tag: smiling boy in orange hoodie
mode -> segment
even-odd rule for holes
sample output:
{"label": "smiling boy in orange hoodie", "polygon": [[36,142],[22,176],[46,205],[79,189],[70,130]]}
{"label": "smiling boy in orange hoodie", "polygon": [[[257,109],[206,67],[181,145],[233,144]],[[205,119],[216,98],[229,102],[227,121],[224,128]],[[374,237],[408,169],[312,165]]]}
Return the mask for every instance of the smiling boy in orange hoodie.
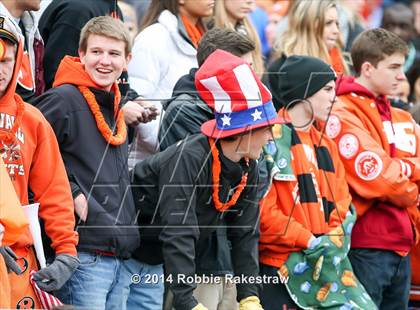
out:
{"label": "smiling boy in orange hoodie", "polygon": [[340,155],[346,170],[346,178],[349,184],[358,215],[353,231],[351,249],[349,256],[356,275],[378,307],[382,309],[407,309],[410,284],[410,259],[409,254],[419,235],[419,216],[418,201],[420,174],[420,130],[409,113],[391,106],[387,96],[394,94],[400,81],[404,80],[403,66],[408,49],[405,43],[393,33],[383,29],[373,29],[364,32],[357,37],[352,46],[351,54],[357,78],[347,77],[338,82],[337,94],[341,103],[335,106],[327,126],[327,133],[338,145]]}
{"label": "smiling boy in orange hoodie", "polygon": [[127,162],[128,156],[127,135],[123,112],[120,108],[120,93],[116,82],[130,58],[131,37],[122,22],[109,16],[92,18],[83,28],[80,36],[79,51],[80,58],[66,56],[61,62],[56,74],[53,88],[37,98],[33,103],[40,109],[52,126],[57,137],[70,182],[79,225],[77,229],[80,235],[78,253],[81,263],[73,276],[56,294],[65,303],[88,309],[125,309],[129,289],[131,274],[125,271],[132,253],[139,245],[139,234],[136,222],[136,213],[131,193]]}
{"label": "smiling boy in orange hoodie", "polygon": [[[34,201],[40,203],[39,216],[44,222],[46,232],[52,241],[52,246],[56,254],[54,262],[36,273],[34,277],[40,288],[49,291],[57,289],[69,278],[78,264],[76,254],[77,234],[74,230],[74,213],[69,184],[54,133],[46,120],[36,108],[24,102],[20,96],[15,93],[18,76],[20,72],[23,51],[22,46],[22,38],[12,30],[11,21],[4,16],[0,16],[0,90],[0,152],[11,180],[22,205],[28,204],[28,187],[34,193]],[[29,278],[31,270],[38,270],[37,262],[34,254],[32,237],[28,229],[11,247],[23,263],[23,272],[20,276],[10,272],[9,277],[12,292],[11,305],[14,308],[28,307],[39,308],[40,304],[30,284]]]}

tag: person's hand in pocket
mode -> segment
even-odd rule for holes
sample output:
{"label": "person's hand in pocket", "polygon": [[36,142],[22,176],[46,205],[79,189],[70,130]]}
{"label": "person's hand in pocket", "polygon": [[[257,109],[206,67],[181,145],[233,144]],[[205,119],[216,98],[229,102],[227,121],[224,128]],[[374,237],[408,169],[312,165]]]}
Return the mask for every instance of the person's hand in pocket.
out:
{"label": "person's hand in pocket", "polygon": [[86,198],[84,194],[79,194],[74,200],[74,205],[75,211],[77,215],[82,221],[86,222],[88,213],[88,204]]}
{"label": "person's hand in pocket", "polygon": [[59,254],[51,264],[35,273],[34,278],[40,288],[48,292],[54,291],[60,289],[71,277],[79,265],[81,263],[77,257],[67,254]]}

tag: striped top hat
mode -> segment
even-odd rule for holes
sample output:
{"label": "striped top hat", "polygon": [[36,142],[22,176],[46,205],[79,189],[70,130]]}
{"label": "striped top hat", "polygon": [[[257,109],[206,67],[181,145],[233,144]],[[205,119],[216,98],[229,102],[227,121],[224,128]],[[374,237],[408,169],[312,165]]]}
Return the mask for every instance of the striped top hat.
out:
{"label": "striped top hat", "polygon": [[201,126],[201,130],[204,135],[215,138],[222,138],[231,136],[254,129],[262,127],[285,123],[285,120],[278,116],[273,104],[270,92],[255,74],[249,65],[242,59],[222,50],[217,50],[209,56],[196,73],[195,78],[195,84],[201,98],[214,110],[215,118],[206,122]]}

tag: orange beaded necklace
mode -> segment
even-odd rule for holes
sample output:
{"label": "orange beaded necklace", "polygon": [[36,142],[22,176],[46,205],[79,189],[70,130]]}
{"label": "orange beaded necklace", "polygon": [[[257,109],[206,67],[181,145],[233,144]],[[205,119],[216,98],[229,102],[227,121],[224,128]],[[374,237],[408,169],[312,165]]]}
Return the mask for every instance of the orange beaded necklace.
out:
{"label": "orange beaded necklace", "polygon": [[123,111],[121,110],[118,111],[119,104],[119,100],[118,96],[115,96],[114,101],[114,115],[118,115],[116,120],[117,126],[117,131],[115,135],[106,122],[94,95],[89,89],[88,87],[83,86],[79,86],[78,88],[87,102],[89,107],[91,111],[94,116],[98,129],[102,135],[108,143],[115,146],[120,145],[125,142],[127,135],[126,125],[124,119]]}
{"label": "orange beaded necklace", "polygon": [[239,197],[244,189],[246,185],[248,176],[248,171],[242,176],[240,184],[237,187],[234,193],[229,201],[225,203],[222,203],[219,198],[219,189],[220,183],[221,165],[219,157],[219,152],[216,146],[214,139],[209,138],[209,142],[212,154],[213,159],[212,168],[213,191],[212,195],[213,201],[215,207],[219,212],[223,212],[232,206],[235,205]]}

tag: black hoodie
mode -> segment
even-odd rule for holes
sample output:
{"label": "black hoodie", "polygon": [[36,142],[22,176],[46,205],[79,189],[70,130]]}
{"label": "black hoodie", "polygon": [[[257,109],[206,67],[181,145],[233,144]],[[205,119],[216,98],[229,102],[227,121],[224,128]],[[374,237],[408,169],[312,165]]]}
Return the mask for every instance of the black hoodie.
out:
{"label": "black hoodie", "polygon": [[78,51],[80,32],[83,27],[90,19],[94,17],[110,15],[111,16],[117,16],[122,20],[122,14],[117,5],[117,0],[62,0],[58,1],[53,1],[46,9],[42,15],[38,26],[45,45],[44,64],[44,76],[47,89],[51,88],[58,67],[62,59],[65,55],[78,56]]}
{"label": "black hoodie", "polygon": [[50,124],[55,132],[74,197],[81,193],[85,194],[88,204],[88,213],[86,222],[79,221],[77,228],[79,235],[78,250],[92,252],[110,252],[121,258],[129,258],[140,242],[136,221],[136,212],[130,192],[130,182],[127,165],[128,153],[128,147],[127,142],[117,145],[109,145],[98,128],[95,119],[84,97],[77,87],[82,86],[89,87],[95,97],[107,125],[113,129],[116,121],[114,113],[114,99],[117,87],[113,85],[110,92],[98,89],[78,59],[68,56],[61,62],[54,83],[55,87],[36,98],[33,103],[43,114]]}
{"label": "black hoodie", "polygon": [[160,150],[162,151],[179,141],[184,139],[190,135],[196,134],[201,132],[200,128],[203,123],[214,118],[214,114],[207,104],[200,98],[195,86],[195,74],[198,69],[194,68],[190,70],[189,74],[182,76],[175,85],[174,88],[172,98],[163,103],[163,108],[165,112],[159,132],[159,136]]}
{"label": "black hoodie", "polygon": [[[172,145],[191,136],[201,132],[200,128],[203,123],[214,118],[213,110],[200,98],[195,86],[195,74],[198,69],[192,68],[188,74],[181,77],[174,87],[172,98],[163,103],[163,107],[165,111],[159,132],[160,151],[163,151]],[[209,235],[206,241],[201,242],[197,247],[196,264],[197,274],[215,274],[219,275],[231,273],[233,269],[230,254],[230,244],[226,236],[226,230],[218,229],[217,231]],[[264,161],[260,160],[258,166],[260,182],[258,188],[258,197],[261,198],[265,192],[269,181],[265,182],[262,180],[267,180],[267,172]]]}
{"label": "black hoodie", "polygon": [[[214,275],[220,275],[220,269],[213,269],[220,264],[227,264],[223,260],[226,254],[232,255],[235,275],[254,276],[258,274],[259,210],[256,185],[258,181],[255,160],[249,160],[249,168],[244,160],[233,162],[224,155],[219,144],[218,147],[221,166],[219,196],[221,201],[227,201],[232,189],[237,187],[244,173],[248,170],[247,184],[234,206],[221,213],[215,208],[212,197],[212,167],[213,159],[207,137],[197,133],[188,139],[142,161],[134,167],[132,187],[136,205],[140,213],[152,215],[152,223],[161,227],[159,238],[162,242],[162,248],[168,284],[174,295],[173,307],[178,310],[190,310],[198,304],[192,294],[197,284],[181,277],[185,276],[191,280],[195,275],[201,275],[204,268]],[[250,296],[258,296],[259,283],[237,283],[237,300]],[[232,247],[227,253],[217,252],[227,246],[229,239]]]}
{"label": "black hoodie", "polygon": [[[160,151],[163,151],[172,145],[192,135],[199,133],[201,125],[208,120],[214,118],[213,112],[204,101],[200,98],[195,86],[195,74],[197,69],[193,67],[188,74],[181,77],[176,84],[174,88],[172,98],[163,103],[163,107],[165,111],[159,132]],[[226,229],[219,229],[207,236],[206,240],[197,245],[196,254],[196,270],[197,274],[210,274],[221,275],[229,273],[233,273],[233,269],[230,254],[230,243],[227,238],[226,233]]]}

